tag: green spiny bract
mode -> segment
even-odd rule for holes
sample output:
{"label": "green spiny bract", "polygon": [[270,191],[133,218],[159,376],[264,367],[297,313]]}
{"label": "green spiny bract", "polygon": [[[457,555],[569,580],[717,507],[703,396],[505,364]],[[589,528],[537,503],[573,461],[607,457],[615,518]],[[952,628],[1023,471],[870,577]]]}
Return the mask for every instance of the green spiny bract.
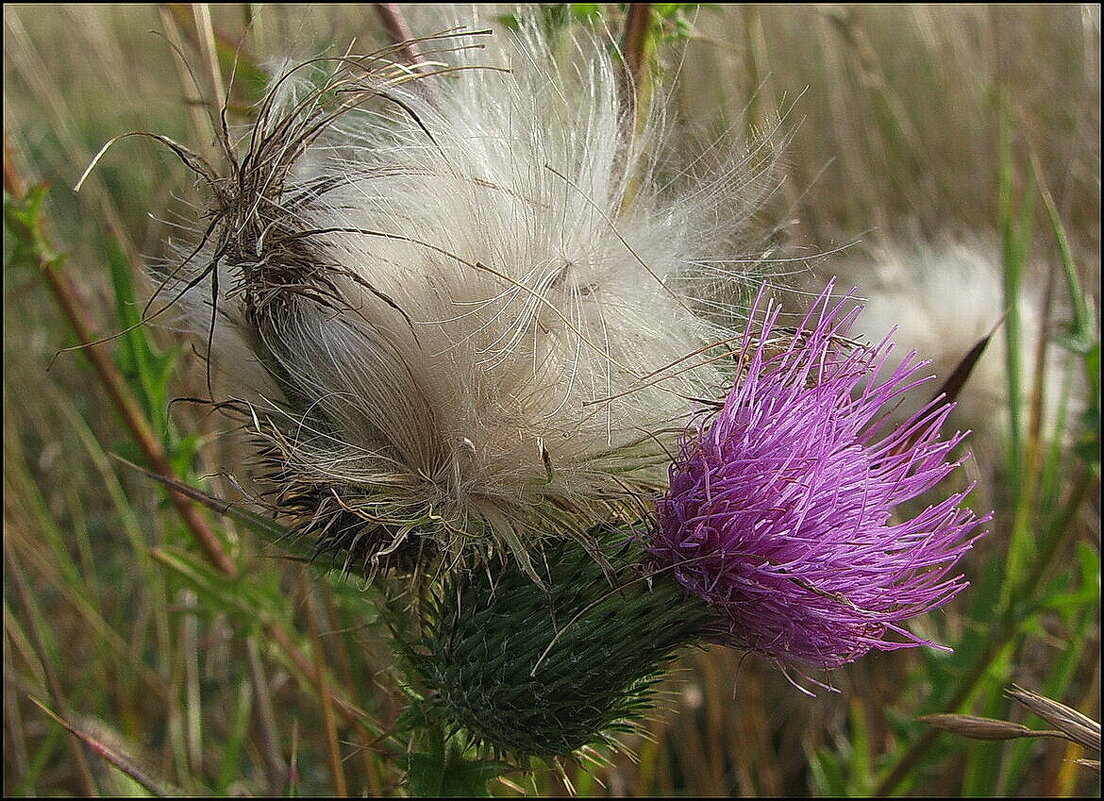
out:
{"label": "green spiny bract", "polygon": [[413,662],[429,692],[422,712],[454,732],[465,732],[476,745],[524,764],[528,757],[552,758],[569,756],[587,745],[612,744],[614,735],[635,730],[638,720],[653,706],[654,689],[662,668],[679,647],[698,641],[712,617],[706,606],[686,599],[676,583],[661,576],[647,576],[633,564],[636,548],[626,544],[599,560],[575,543],[561,542],[546,549],[539,569],[544,589],[511,559],[499,570],[476,570],[452,575],[437,591],[422,615],[423,642]]}

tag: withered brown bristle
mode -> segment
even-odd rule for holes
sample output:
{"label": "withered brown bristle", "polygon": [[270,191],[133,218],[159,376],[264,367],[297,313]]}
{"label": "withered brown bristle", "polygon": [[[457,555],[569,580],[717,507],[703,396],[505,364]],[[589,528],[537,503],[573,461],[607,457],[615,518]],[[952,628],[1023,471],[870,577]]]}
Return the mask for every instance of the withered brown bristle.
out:
{"label": "withered brown bristle", "polygon": [[433,538],[414,532],[403,535],[394,527],[374,521],[357,512],[341,495],[347,488],[331,484],[323,485],[305,478],[282,458],[278,447],[268,442],[258,448],[262,473],[259,480],[272,486],[260,499],[276,517],[288,519],[292,525],[289,536],[304,539],[313,545],[316,560],[325,567],[338,569],[345,573],[356,573],[370,579],[381,573],[416,573],[419,567],[434,559],[438,550]]}

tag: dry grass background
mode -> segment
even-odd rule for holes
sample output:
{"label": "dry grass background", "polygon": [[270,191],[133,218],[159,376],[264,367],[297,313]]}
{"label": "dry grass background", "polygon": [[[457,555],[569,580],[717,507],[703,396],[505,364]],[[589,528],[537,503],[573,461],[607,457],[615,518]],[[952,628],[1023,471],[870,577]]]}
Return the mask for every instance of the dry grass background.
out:
{"label": "dry grass background", "polygon": [[[161,491],[110,455],[141,461],[131,436],[79,352],[57,352],[75,341],[39,272],[10,256],[6,229],[4,288],[4,794],[137,792],[139,786],[85,751],[28,699],[32,696],[162,780],[180,788],[220,793],[400,793],[395,763],[373,750],[374,730],[333,717],[334,697],[349,698],[385,729],[401,708],[387,649],[358,586],[317,580],[224,521],[211,518],[242,576],[230,581],[208,569]],[[786,109],[780,186],[760,215],[774,257],[808,259],[790,282],[800,288],[839,267],[862,282],[863,259],[896,242],[925,243],[979,236],[1000,246],[1007,211],[999,201],[1003,185],[1021,206],[1043,183],[1053,198],[1080,279],[1098,306],[1100,253],[1100,8],[1096,6],[763,6],[700,8],[690,42],[664,52],[676,113],[699,143],[726,131],[733,143],[751,140]],[[117,145],[78,196],[69,189],[105,140],[131,130],[157,131],[204,151],[213,141],[169,42],[199,66],[205,61],[195,15],[187,6],[4,6],[4,129],[23,182],[51,186],[45,209],[51,241],[65,256],[64,271],[101,336],[121,329],[111,263],[141,287],[141,260],[163,254],[173,220],[197,199],[186,171],[167,150],[135,139]],[[571,769],[580,794],[743,795],[871,793],[924,733],[918,713],[957,711],[926,706],[960,676],[930,655],[908,652],[872,655],[832,677],[840,692],[809,700],[767,664],[712,650],[683,657],[651,735],[592,775]],[[998,694],[1011,681],[1036,689],[1059,687],[1060,699],[1099,720],[1099,505],[1091,478],[1085,504],[1074,505],[1046,577],[1053,591],[1022,601],[1020,627],[995,646],[992,660],[962,709],[999,717],[1018,714]],[[1049,473],[1022,472],[1004,453],[998,428],[995,447],[974,469],[991,482],[981,501],[997,509],[992,535],[966,568],[980,588],[923,625],[968,656],[1005,634],[980,606],[1005,604],[1007,553],[1019,530],[1046,531],[1082,474],[1068,434],[1048,454]],[[1001,794],[1050,796],[1099,792],[1099,777],[1069,761],[1081,754],[1059,743],[983,744],[942,735],[905,774],[896,790],[919,795]],[[255,59],[308,56],[353,41],[364,51],[387,41],[371,6],[211,6],[214,30]],[[204,479],[215,494],[234,494],[218,470],[236,455],[218,420],[176,403],[171,432],[158,430],[181,475]],[[144,402],[156,425],[170,398],[202,393],[203,366],[189,346],[155,330],[170,376],[145,384]],[[1059,269],[1053,226],[1037,198],[1028,256],[1032,305]],[[1004,303],[989,284],[963,288],[981,318],[996,322]],[[440,8],[408,8],[412,29],[425,34],[443,27]],[[939,331],[952,365],[978,334]],[[544,793],[564,792],[550,773],[516,781]],[[231,101],[247,101],[258,88],[243,74]],[[1024,475],[1044,487],[1024,513]],[[312,652],[326,667],[322,689],[310,675]],[[136,388],[135,357],[115,356]],[[1051,327],[1058,330],[1067,305],[1056,301]],[[614,29],[622,12],[612,5],[603,12]],[[129,346],[117,339],[105,346],[119,355]]]}

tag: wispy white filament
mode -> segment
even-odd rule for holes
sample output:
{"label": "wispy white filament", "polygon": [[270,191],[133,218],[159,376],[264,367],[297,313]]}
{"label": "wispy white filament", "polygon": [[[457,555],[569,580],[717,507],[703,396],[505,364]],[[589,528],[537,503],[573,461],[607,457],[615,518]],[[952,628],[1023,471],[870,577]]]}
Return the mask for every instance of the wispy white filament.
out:
{"label": "wispy white filament", "polygon": [[[425,533],[454,553],[470,542],[503,541],[513,548],[560,525],[582,531],[664,479],[664,449],[702,397],[715,397],[723,382],[707,354],[730,336],[723,319],[698,313],[717,304],[702,288],[739,277],[738,269],[716,261],[733,239],[739,220],[722,216],[742,207],[746,176],[732,167],[677,197],[658,177],[663,138],[655,125],[635,133],[614,64],[599,41],[572,41],[570,56],[554,62],[540,36],[457,37],[454,43],[487,45],[450,54],[460,68],[414,82],[395,80],[397,67],[376,62],[353,84],[330,79],[337,92],[302,85],[303,68],[277,84],[278,98],[244,146],[241,164],[256,167],[264,158],[287,168],[219,196],[225,217],[178,286],[205,267],[220,278],[216,293],[208,278],[189,290],[197,331],[207,333],[212,295],[217,309],[211,346],[212,369],[242,378],[238,391],[295,490],[279,493],[314,497],[316,525],[328,525],[322,507],[386,532],[386,550]],[[356,88],[362,99],[311,141],[285,135],[288,124],[319,118]]]}

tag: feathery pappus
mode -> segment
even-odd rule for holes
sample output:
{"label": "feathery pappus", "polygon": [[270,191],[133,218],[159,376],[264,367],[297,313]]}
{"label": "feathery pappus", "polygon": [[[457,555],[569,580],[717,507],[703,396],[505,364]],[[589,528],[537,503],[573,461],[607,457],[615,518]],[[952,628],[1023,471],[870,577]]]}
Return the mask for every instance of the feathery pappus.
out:
{"label": "feathery pappus", "polygon": [[739,210],[752,207],[771,154],[745,154],[703,182],[668,176],[659,112],[636,116],[613,59],[601,41],[574,37],[557,61],[540,33],[527,29],[509,36],[456,32],[420,41],[429,60],[415,67],[399,62],[397,47],[366,57],[319,58],[281,71],[258,109],[255,124],[234,142],[224,133],[228,169],[224,175],[191,159],[212,190],[211,215],[198,247],[183,254],[160,291],[182,303],[189,328],[208,339],[211,374],[231,377],[231,391],[215,400],[238,412],[260,440],[267,502],[324,553],[368,572],[509,552],[522,561],[547,536],[577,536],[605,520],[646,515],[639,498],[665,485],[667,460],[697,398],[717,396],[723,381],[710,351],[733,337],[725,294],[740,284],[741,262],[715,262],[739,237]]}
{"label": "feathery pappus", "polygon": [[828,270],[860,286],[868,298],[863,316],[857,321],[856,331],[871,337],[893,328],[896,341],[931,358],[937,375],[949,377],[957,365],[982,339],[993,336],[960,392],[954,419],[972,429],[971,449],[977,454],[979,468],[993,470],[1003,463],[1004,441],[1010,426],[1007,351],[1014,341],[1023,397],[1021,415],[1029,418],[1037,408],[1043,435],[1061,437],[1062,418],[1075,422],[1085,410],[1085,391],[1060,340],[1063,323],[1071,315],[1053,291],[1048,299],[1043,282],[1029,273],[1015,291],[1019,334],[1010,342],[1007,315],[1011,306],[1003,272],[1000,244],[993,235],[945,235],[926,242],[910,239],[866,244],[864,253],[828,262]]}

